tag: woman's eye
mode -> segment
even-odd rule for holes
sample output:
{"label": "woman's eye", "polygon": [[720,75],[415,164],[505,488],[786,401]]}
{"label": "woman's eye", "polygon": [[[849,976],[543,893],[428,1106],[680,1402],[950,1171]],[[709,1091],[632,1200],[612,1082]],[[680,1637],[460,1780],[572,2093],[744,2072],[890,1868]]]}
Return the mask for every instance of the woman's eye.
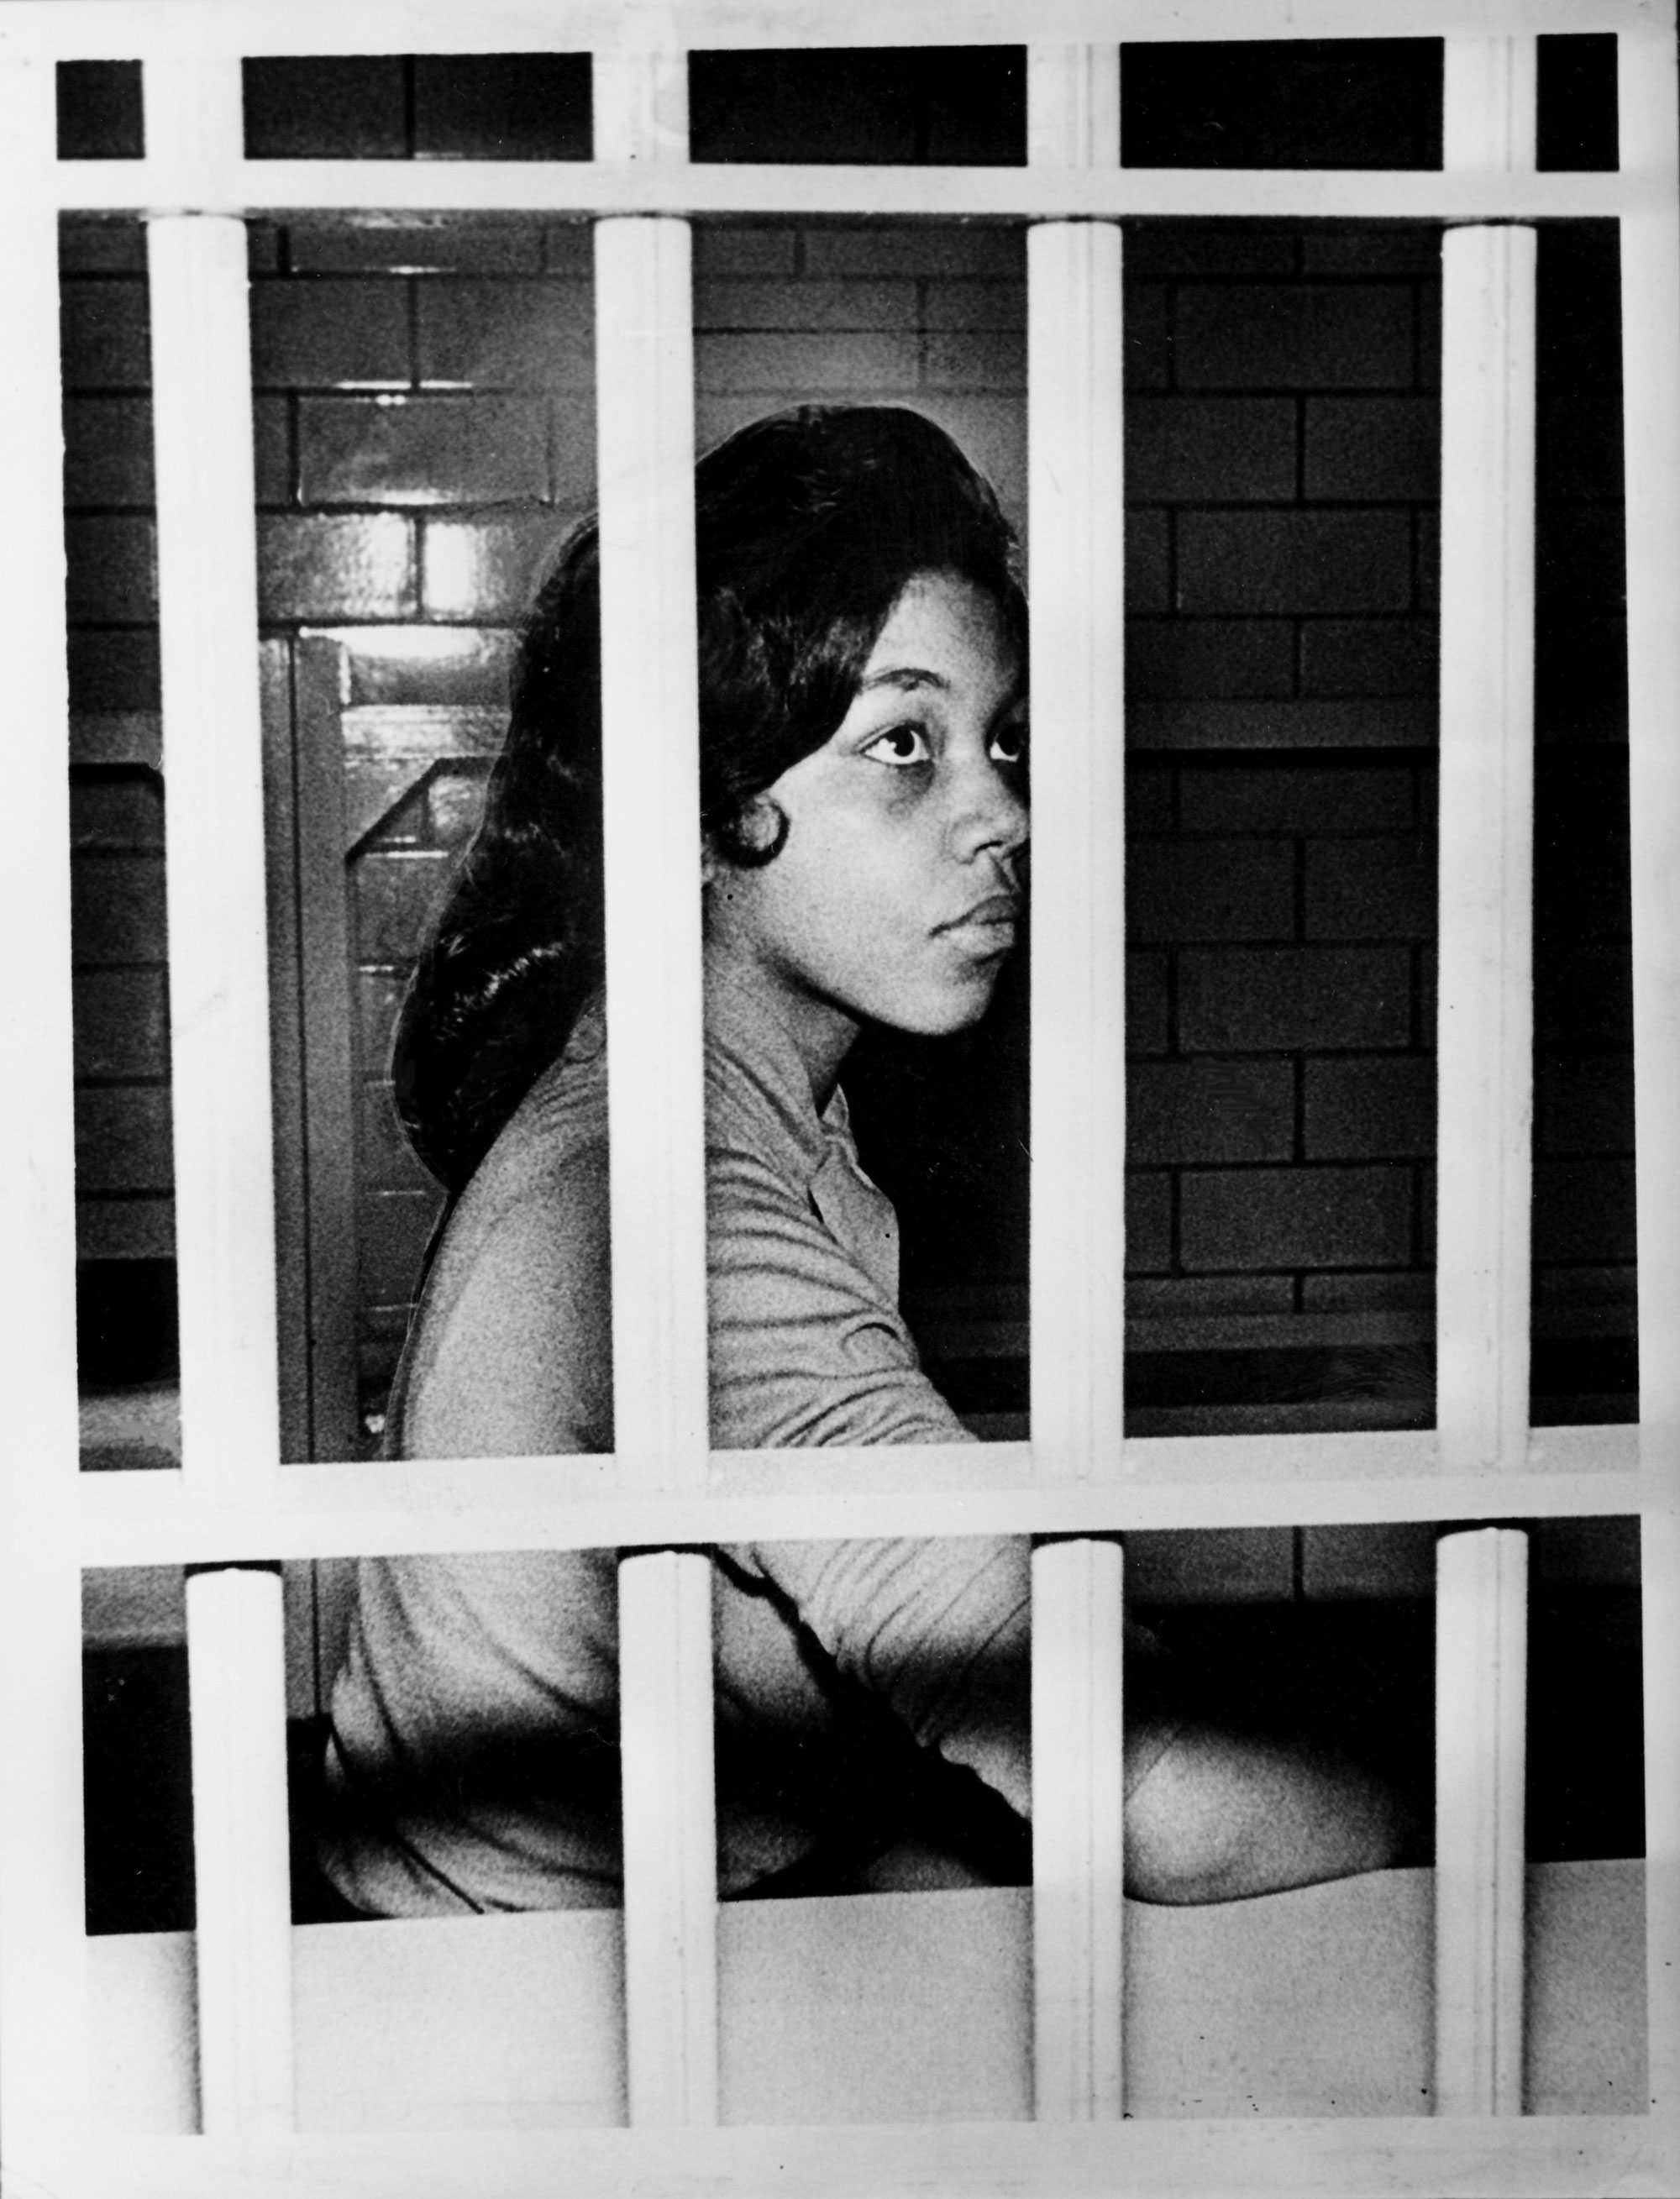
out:
{"label": "woman's eye", "polygon": [[866,743],[860,753],[876,761],[893,767],[907,767],[931,761],[930,751],[925,731],[916,725],[901,725],[888,729]]}
{"label": "woman's eye", "polygon": [[1024,725],[1016,725],[1000,729],[993,735],[990,746],[993,760],[1001,764],[1012,766],[1025,764],[1028,750],[1028,728]]}

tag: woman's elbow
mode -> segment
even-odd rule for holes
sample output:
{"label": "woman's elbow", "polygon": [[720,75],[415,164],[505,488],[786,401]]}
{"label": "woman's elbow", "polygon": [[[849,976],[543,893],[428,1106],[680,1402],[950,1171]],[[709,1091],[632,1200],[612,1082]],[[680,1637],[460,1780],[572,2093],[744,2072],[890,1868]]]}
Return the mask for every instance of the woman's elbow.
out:
{"label": "woman's elbow", "polygon": [[1419,1829],[1414,1812],[1390,1785],[1345,1759],[1298,1744],[1261,1740],[1206,1728],[1181,1732],[1146,1774],[1129,1800],[1126,1820],[1125,1888],[1135,1899],[1182,1905],[1232,1900],[1407,1864],[1418,1856]]}

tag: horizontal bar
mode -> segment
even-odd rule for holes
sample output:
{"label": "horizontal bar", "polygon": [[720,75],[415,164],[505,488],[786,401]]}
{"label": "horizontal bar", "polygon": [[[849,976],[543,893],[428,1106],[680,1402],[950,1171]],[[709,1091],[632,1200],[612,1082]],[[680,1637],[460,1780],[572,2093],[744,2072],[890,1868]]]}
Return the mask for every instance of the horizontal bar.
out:
{"label": "horizontal bar", "polygon": [[285,1467],[270,1502],[194,1502],[177,1472],[84,1476],[76,1555],[85,1567],[443,1551],[558,1549],[902,1535],[1098,1533],[1126,1528],[1245,1526],[1632,1514],[1667,1497],[1666,1479],[1636,1471],[1635,1428],[1549,1430],[1546,1450],[1525,1471],[1489,1475],[1433,1473],[1433,1434],[1132,1440],[1124,1482],[1102,1486],[1033,1487],[1024,1445],[929,1447],[916,1456],[917,1488],[904,1488],[904,1451],[841,1451],[735,1455],[703,1496],[619,1491],[610,1461],[493,1461]]}
{"label": "horizontal bar", "polygon": [[1327,2190],[1344,2199],[1439,2199],[1442,2193],[1521,2192],[1529,2199],[1614,2191],[1620,2199],[1665,2199],[1672,2192],[1677,2142],[1671,2122],[1640,2114],[1533,2117],[1485,2122],[1403,2118],[1178,2120],[1043,2127],[1027,2123],[594,2130],[313,2133],[261,2147],[195,2138],[131,2136],[18,2151],[9,2163],[21,2190],[50,2192],[53,2199],[286,2199],[328,2190],[338,2199],[449,2199],[447,2195],[493,2191],[497,2199],[551,2199],[554,2191],[625,2192],[648,2199],[735,2188],[746,2191],[820,2190],[832,2199],[883,2199],[895,2192],[1012,2199],[1041,2179],[1068,2199],[1129,2190],[1294,2195]]}
{"label": "horizontal bar", "polygon": [[1467,220],[1603,218],[1660,207],[1666,186],[1662,177],[1635,172],[1349,171],[1145,168],[1083,169],[727,164],[633,166],[613,161],[418,162],[382,160],[232,161],[186,167],[160,160],[61,161],[55,170],[60,208],[90,213],[213,213],[270,217],[327,212],[507,213],[851,216],[1021,219],[1212,218]]}
{"label": "horizontal bar", "polygon": [[[1037,0],[1032,9],[954,7],[943,0],[783,0],[768,9],[759,0],[480,0],[469,10],[454,0],[362,0],[352,9],[334,0],[8,0],[0,51],[93,59],[171,53],[306,55],[639,50],[672,44],[677,32],[690,47],[710,49],[997,44],[1033,40],[1087,44],[1113,40],[1118,26],[1112,0]],[[1377,38],[1660,29],[1674,19],[1665,0],[1361,0],[1356,8],[1343,0],[1128,0],[1123,26],[1128,42]]]}

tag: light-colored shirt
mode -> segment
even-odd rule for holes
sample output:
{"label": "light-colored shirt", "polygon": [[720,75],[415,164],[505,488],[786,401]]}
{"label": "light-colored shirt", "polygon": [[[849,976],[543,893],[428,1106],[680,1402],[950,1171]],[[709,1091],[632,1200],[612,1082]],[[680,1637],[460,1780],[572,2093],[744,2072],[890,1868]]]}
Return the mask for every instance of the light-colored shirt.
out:
{"label": "light-colored shirt", "polygon": [[[355,1905],[382,1915],[615,1904],[620,1900],[615,1552],[393,1557],[362,1562],[348,1657],[334,1689],[329,1780],[335,1810],[321,1857],[329,1876]],[[969,1769],[1023,1817],[1027,1813],[1028,1548],[1020,1539],[976,1537],[756,1544],[717,1553],[714,1570],[720,1893],[736,1894],[796,1863],[840,1825],[865,1844],[890,1822],[908,1743]],[[861,1169],[839,1093],[819,1115],[791,1040],[748,989],[709,967],[706,1052],[710,1432],[714,1448],[960,1441],[968,1432],[925,1375],[897,1309],[897,1226],[891,1204]],[[388,1414],[388,1449],[397,1456],[518,1455],[611,1448],[605,1035],[597,1006],[516,1112],[452,1215],[415,1319]]]}

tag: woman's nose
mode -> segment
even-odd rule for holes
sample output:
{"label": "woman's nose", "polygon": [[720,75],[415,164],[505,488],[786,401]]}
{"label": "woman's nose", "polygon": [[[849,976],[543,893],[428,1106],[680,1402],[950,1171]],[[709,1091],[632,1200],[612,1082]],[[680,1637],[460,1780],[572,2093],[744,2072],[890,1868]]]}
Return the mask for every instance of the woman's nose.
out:
{"label": "woman's nose", "polygon": [[957,850],[965,859],[989,850],[1011,856],[1024,845],[1030,835],[1030,812],[1024,795],[1017,782],[1018,772],[1001,768],[989,758],[977,767],[972,782],[964,785],[954,824]]}

